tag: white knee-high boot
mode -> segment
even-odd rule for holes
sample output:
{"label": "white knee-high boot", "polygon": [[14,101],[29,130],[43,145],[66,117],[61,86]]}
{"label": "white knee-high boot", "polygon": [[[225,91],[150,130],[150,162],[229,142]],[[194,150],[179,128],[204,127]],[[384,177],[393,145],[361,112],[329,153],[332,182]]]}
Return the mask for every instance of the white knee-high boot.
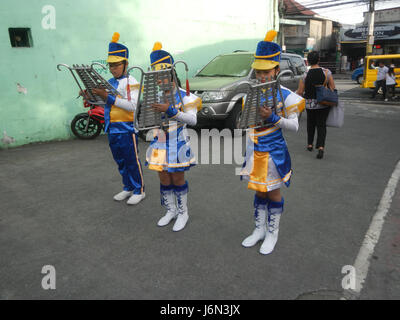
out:
{"label": "white knee-high boot", "polygon": [[245,247],[251,247],[255,245],[259,241],[264,239],[266,234],[266,219],[268,199],[264,199],[260,198],[255,195],[254,204],[255,209],[254,214],[255,228],[252,234],[245,239],[241,244]]}
{"label": "white knee-high boot", "polygon": [[173,185],[165,186],[160,184],[160,192],[161,204],[167,211],[165,215],[158,221],[158,226],[165,226],[169,224],[171,220],[173,220],[177,215],[177,210],[175,200],[174,187]]}
{"label": "white knee-high boot", "polygon": [[278,239],[279,227],[280,218],[283,211],[284,199],[279,202],[270,201],[268,205],[268,231],[264,241],[261,247],[259,252],[262,254],[269,254],[273,251]]}
{"label": "white knee-high boot", "polygon": [[178,231],[182,230],[185,226],[187,222],[189,217],[188,214],[187,199],[188,193],[188,183],[187,180],[183,186],[174,186],[174,193],[176,198],[177,214],[177,219],[173,227],[173,231]]}

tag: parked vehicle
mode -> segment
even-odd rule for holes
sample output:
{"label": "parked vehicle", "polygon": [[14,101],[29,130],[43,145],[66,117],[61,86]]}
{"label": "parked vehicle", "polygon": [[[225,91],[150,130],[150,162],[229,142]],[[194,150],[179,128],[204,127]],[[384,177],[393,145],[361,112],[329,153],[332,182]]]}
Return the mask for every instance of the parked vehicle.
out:
{"label": "parked vehicle", "polygon": [[351,76],[351,79],[359,84],[361,84],[363,82],[364,66],[362,65],[360,66],[354,70]]}
{"label": "parked vehicle", "polygon": [[[254,59],[254,53],[241,51],[228,54],[219,55],[212,60],[193,77],[189,80],[191,92],[201,97],[203,102],[203,108],[197,113],[199,123],[209,123],[217,120],[221,120],[225,122],[225,127],[232,129],[238,128],[242,107],[242,102],[247,90],[247,86],[240,83],[246,80],[255,79],[255,73],[251,66]],[[294,91],[297,90],[299,81],[307,70],[303,57],[295,54],[281,53],[280,71],[289,70],[293,71],[294,77],[288,76],[282,76],[281,81],[282,85]]]}
{"label": "parked vehicle", "polygon": [[97,137],[101,132],[104,127],[104,108],[100,106],[87,103],[88,102],[84,101],[84,107],[90,109],[86,112],[77,114],[74,118],[71,123],[71,129],[74,135],[80,139],[93,139]]}
{"label": "parked vehicle", "polygon": [[375,88],[375,82],[377,78],[377,67],[375,64],[379,61],[383,61],[385,65],[389,67],[392,64],[396,65],[394,71],[396,74],[396,87],[400,87],[400,54],[394,54],[390,55],[376,55],[366,56],[364,60],[364,64],[366,67],[364,68],[363,79],[361,86],[363,88]]}

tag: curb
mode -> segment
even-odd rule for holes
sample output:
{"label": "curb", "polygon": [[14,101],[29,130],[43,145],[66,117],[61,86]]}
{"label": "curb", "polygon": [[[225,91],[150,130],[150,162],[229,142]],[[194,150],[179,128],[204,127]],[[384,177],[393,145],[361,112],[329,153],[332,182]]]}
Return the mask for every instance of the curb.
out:
{"label": "curb", "polygon": [[385,106],[385,105],[396,106],[400,107],[400,101],[398,102],[393,102],[387,101],[389,102],[380,101],[362,100],[356,100],[352,98],[340,97],[339,95],[339,99],[343,101],[353,102],[356,103],[360,103],[369,104]]}

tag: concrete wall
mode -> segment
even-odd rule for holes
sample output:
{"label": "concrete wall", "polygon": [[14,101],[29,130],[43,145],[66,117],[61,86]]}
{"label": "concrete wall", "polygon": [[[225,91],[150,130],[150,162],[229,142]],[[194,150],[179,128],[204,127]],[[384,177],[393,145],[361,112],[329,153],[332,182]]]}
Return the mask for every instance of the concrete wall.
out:
{"label": "concrete wall", "polygon": [[317,20],[311,20],[309,21],[310,27],[310,37],[315,39],[315,44],[313,50],[318,51],[322,49],[322,42],[321,44],[322,35],[323,29],[322,31],[323,21]]}
{"label": "concrete wall", "polygon": [[332,46],[332,41],[334,38],[332,32],[333,30],[332,25],[332,21],[328,20],[324,20],[322,24],[322,28],[321,45],[321,50],[329,50]]}
{"label": "concrete wall", "polygon": [[283,27],[285,39],[285,43],[287,50],[290,49],[303,49],[306,47],[307,37],[308,39],[310,33],[309,22],[310,21],[306,20],[306,25],[285,26]]}
{"label": "concrete wall", "polygon": [[[396,8],[394,8],[383,10],[381,10],[375,11],[375,18],[374,16],[375,23],[389,23],[396,22],[400,21],[400,7]],[[364,12],[364,24],[368,24],[369,20],[369,12]]]}
{"label": "concrete wall", "polygon": [[307,43],[307,38],[315,38],[315,44],[313,50],[329,50],[335,47],[336,43],[335,38],[333,34],[333,24],[331,20],[327,20],[305,19],[306,24],[303,26],[298,25],[296,26],[285,26],[283,27],[285,35],[285,42],[287,49],[300,49],[305,50]]}
{"label": "concrete wall", "polygon": [[[74,64],[105,60],[109,42],[114,31],[118,31],[121,35],[120,41],[130,48],[130,65],[148,66],[150,53],[155,41],[162,41],[164,49],[174,54],[175,60],[184,59],[190,66],[190,76],[216,55],[238,49],[255,50],[257,42],[264,38],[267,30],[274,28],[278,31],[279,23],[276,0],[252,0],[241,2],[204,0],[200,1],[190,0],[153,1],[125,0],[114,1],[98,0],[37,0],[33,1],[21,0],[2,0],[0,16],[2,28],[0,30],[0,66],[2,73],[0,80],[1,99],[0,106],[0,139],[4,132],[16,140],[10,146],[15,146],[33,142],[61,139],[67,139],[72,137],[69,126],[74,115],[85,110],[80,99],[75,99],[78,91],[77,87],[68,71],[57,71],[56,67],[58,63]],[[31,29],[33,48],[11,48],[8,28],[26,27]],[[51,13],[51,8],[55,9],[55,22]],[[4,138],[0,142],[0,148],[5,147]],[[105,78],[110,78],[110,74],[103,74]],[[49,12],[47,5],[51,5]]]}

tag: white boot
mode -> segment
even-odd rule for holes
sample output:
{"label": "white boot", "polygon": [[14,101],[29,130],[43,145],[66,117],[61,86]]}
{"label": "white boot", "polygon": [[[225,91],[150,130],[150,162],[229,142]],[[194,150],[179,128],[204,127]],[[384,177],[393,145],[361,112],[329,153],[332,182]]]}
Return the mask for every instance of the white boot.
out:
{"label": "white boot", "polygon": [[124,200],[132,195],[132,191],[125,191],[125,190],[117,194],[113,197],[115,201],[120,201]]}
{"label": "white boot", "polygon": [[255,208],[254,218],[255,220],[255,226],[256,226],[252,234],[245,239],[242,243],[242,246],[246,247],[250,247],[254,246],[257,242],[264,239],[267,231],[266,230],[266,212],[267,210],[265,205],[263,206],[259,206]]}
{"label": "white boot", "polygon": [[142,200],[145,198],[145,194],[144,192],[141,194],[134,194],[128,199],[127,204],[129,205],[133,205],[137,204]]}
{"label": "white boot", "polygon": [[183,191],[179,191],[175,190],[174,191],[176,197],[177,211],[177,219],[173,227],[173,231],[177,232],[178,231],[182,230],[185,226],[189,218],[188,213],[187,203],[188,189],[187,189]]}
{"label": "white boot", "polygon": [[175,223],[173,227],[173,231],[178,232],[176,231],[181,231],[185,226],[187,222],[189,217],[187,211],[185,213],[181,214],[179,214]]}
{"label": "white boot", "polygon": [[168,225],[177,215],[177,210],[175,200],[175,195],[173,189],[166,190],[162,190],[160,187],[161,204],[167,211],[165,215],[159,220],[157,225],[161,227],[164,226]]}
{"label": "white boot", "polygon": [[269,254],[273,251],[278,239],[279,225],[281,215],[282,211],[280,208],[271,208],[268,219],[268,232],[259,252],[265,255]]}

